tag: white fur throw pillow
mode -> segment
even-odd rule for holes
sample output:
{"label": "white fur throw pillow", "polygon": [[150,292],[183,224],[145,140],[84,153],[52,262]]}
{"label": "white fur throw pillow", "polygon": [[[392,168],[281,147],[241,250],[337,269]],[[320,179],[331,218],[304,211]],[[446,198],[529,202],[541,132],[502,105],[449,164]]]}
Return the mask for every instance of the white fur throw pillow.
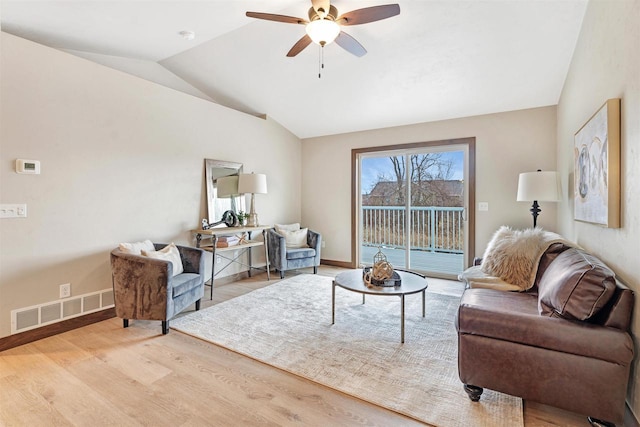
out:
{"label": "white fur throw pillow", "polygon": [[142,255],[150,258],[166,260],[171,262],[173,266],[173,276],[180,274],[184,271],[179,251],[175,244],[171,243],[158,251],[150,251],[142,250]]}
{"label": "white fur throw pillow", "polygon": [[522,290],[526,290],[532,287],[535,279],[537,265],[541,254],[547,246],[544,230],[540,228],[520,230],[513,230],[509,227],[503,225],[496,232],[487,247],[483,256],[482,267],[483,272],[497,277],[518,287]]}

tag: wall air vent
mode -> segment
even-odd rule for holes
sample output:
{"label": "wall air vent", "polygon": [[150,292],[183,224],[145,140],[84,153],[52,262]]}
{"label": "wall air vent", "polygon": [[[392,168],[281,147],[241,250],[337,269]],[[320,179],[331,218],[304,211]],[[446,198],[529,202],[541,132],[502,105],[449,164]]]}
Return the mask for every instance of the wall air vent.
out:
{"label": "wall air vent", "polygon": [[113,289],[109,288],[103,290],[67,298],[51,301],[37,305],[16,309],[11,311],[11,334],[22,332],[76,317],[110,308],[114,306]]}

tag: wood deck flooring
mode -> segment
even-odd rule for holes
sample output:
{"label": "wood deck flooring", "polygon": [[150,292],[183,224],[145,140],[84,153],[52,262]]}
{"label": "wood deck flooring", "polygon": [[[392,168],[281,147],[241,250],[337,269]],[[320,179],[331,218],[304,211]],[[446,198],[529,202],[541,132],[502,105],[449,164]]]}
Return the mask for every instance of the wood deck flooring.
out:
{"label": "wood deck flooring", "polygon": [[[0,353],[0,425],[15,426],[176,426],[303,426],[418,426],[423,424],[211,344],[175,331],[162,337],[160,322],[132,321],[129,328],[123,329],[121,319],[111,319],[5,351]],[[560,426],[588,426],[585,417],[543,405],[525,402],[525,427]],[[266,281],[266,274],[259,275],[215,288],[213,301],[203,299],[203,308],[274,283],[278,280]],[[430,278],[430,290],[459,296],[462,291],[461,283]],[[342,269],[321,266],[319,274],[333,277]]]}
{"label": "wood deck flooring", "polygon": [[[429,274],[430,273],[435,275],[456,278],[464,269],[464,254],[421,251],[414,250],[411,254],[411,269]],[[406,250],[402,249],[383,248],[382,251],[385,255],[390,263],[395,267],[404,268],[405,262]],[[366,260],[373,260],[374,255],[378,252],[378,247],[365,246],[361,246],[361,259]]]}

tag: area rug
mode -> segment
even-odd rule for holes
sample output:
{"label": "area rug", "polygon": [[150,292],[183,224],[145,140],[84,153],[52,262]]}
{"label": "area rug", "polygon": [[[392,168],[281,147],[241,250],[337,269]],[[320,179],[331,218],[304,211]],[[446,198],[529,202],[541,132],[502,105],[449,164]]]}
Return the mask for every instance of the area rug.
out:
{"label": "area rug", "polygon": [[423,422],[437,426],[523,426],[522,403],[521,399],[486,389],[479,403],[470,402],[457,376],[457,336],[454,325],[454,318],[460,298],[433,293],[426,294],[426,318],[421,317],[421,294],[406,296],[405,344],[400,344],[400,299],[396,297],[367,296],[366,304],[362,305],[362,295],[336,287],[336,323],[331,326],[331,278],[305,274],[291,278],[202,310],[172,320],[171,328],[224,347],[257,360]]}

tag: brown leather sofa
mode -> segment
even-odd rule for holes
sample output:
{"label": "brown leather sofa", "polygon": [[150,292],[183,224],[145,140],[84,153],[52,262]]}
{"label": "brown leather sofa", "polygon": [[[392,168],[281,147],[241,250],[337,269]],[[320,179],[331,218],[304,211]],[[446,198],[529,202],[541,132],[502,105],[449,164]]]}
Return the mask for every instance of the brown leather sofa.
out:
{"label": "brown leather sofa", "polygon": [[581,249],[555,243],[543,254],[538,267],[534,287],[526,292],[508,292],[487,288],[465,289],[457,315],[459,376],[471,400],[478,401],[485,388],[554,406],[589,416],[592,425],[610,425],[623,422],[625,401],[631,362],[634,356],[634,347],[629,331],[634,301],[633,292],[616,279],[612,271],[601,261]]}

